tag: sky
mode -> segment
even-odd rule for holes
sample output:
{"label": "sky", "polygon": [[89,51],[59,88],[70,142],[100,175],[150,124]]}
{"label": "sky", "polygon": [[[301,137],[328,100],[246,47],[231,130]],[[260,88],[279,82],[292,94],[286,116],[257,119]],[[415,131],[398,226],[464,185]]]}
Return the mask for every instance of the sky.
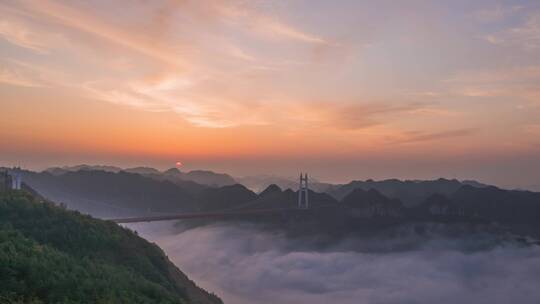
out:
{"label": "sky", "polygon": [[539,1],[279,1],[213,1],[209,0],[115,1],[0,0],[0,166],[20,165],[36,171],[50,166],[86,163],[167,168],[181,160],[186,169],[211,169],[237,175],[271,174],[293,176],[304,170],[321,180],[335,182],[371,178],[398,178],[421,179],[443,177],[478,180],[506,187],[540,187],[540,5]]}

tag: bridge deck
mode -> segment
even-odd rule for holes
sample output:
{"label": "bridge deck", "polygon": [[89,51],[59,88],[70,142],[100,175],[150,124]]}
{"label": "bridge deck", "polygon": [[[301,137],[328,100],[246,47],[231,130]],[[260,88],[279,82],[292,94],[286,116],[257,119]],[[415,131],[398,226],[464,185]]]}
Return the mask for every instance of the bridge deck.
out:
{"label": "bridge deck", "polygon": [[275,209],[258,209],[237,211],[221,212],[197,213],[187,213],[170,215],[139,217],[127,218],[111,219],[109,220],[118,223],[129,223],[144,222],[163,221],[183,219],[210,218],[215,218],[231,216],[244,215],[264,214],[269,213],[277,213],[285,211],[302,210],[297,208],[279,208]]}

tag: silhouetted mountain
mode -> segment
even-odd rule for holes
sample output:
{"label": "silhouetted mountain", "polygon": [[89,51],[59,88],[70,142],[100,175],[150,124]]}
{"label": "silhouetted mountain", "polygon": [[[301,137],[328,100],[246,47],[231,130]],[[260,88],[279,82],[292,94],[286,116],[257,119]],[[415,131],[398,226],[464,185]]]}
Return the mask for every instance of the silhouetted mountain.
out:
{"label": "silhouetted mountain", "polygon": [[488,187],[489,185],[481,183],[477,181],[473,180],[463,180],[460,182],[464,185],[468,185],[479,188]]}
{"label": "silhouetted mountain", "polygon": [[181,175],[183,174],[179,169],[175,168],[172,168],[168,169],[164,171],[163,170],[163,174],[168,175]]}
{"label": "silhouetted mountain", "polygon": [[116,167],[117,166],[97,165],[89,165],[84,164],[80,165],[72,166],[54,167],[44,170],[52,174],[58,175],[63,174],[67,172],[84,171],[103,171],[116,173],[122,171],[122,168]]}
{"label": "silhouetted mountain", "polygon": [[[442,179],[423,181],[404,181],[393,179],[378,181],[369,180],[365,181],[354,181],[344,185],[335,188],[328,191],[332,196],[340,200],[350,193],[355,189],[360,189],[367,190],[374,189],[388,197],[401,200],[405,206],[412,206],[420,204],[427,198],[433,194],[440,194],[449,196],[465,184],[455,179],[452,180]],[[480,185],[484,186],[479,183],[468,181],[467,184]]]}
{"label": "silhouetted mountain", "polygon": [[[364,190],[357,187],[339,202],[325,193],[309,192],[311,209],[307,210],[295,209],[298,203],[297,193],[289,189],[283,191],[276,185],[271,185],[259,194],[256,200],[245,199],[246,204],[239,205],[230,200],[228,206],[245,210],[256,209],[286,209],[279,213],[223,219],[229,221],[249,221],[253,223],[263,224],[267,228],[284,229],[290,236],[317,236],[324,235],[336,240],[343,236],[360,233],[368,235],[373,232],[404,224],[413,223],[417,224],[426,223],[457,224],[455,233],[465,233],[469,231],[480,232],[484,229],[493,233],[505,233],[509,231],[516,233],[538,234],[540,223],[540,193],[504,190],[493,187],[477,187],[462,185],[450,195],[435,193],[428,196],[421,203],[407,208],[399,199],[391,198],[374,189]],[[440,187],[445,191],[449,192],[448,188]],[[204,220],[195,225],[206,223]]]}
{"label": "silhouetted mountain", "polygon": [[259,193],[264,190],[271,185],[275,185],[283,189],[298,188],[298,183],[288,179],[275,176],[267,175],[259,175],[257,176],[235,177],[235,180],[242,184],[253,191]]}
{"label": "silhouetted mountain", "polygon": [[171,168],[162,172],[150,167],[138,167],[123,169],[115,166],[97,165],[84,165],[71,166],[53,167],[44,170],[54,175],[61,175],[68,172],[85,171],[101,171],[117,173],[121,171],[151,176],[160,180],[168,180],[173,182],[190,181],[203,185],[215,187],[219,187],[227,185],[232,185],[237,183],[230,175],[222,173],[217,173],[206,170],[195,170],[188,172],[182,172],[176,168]]}
{"label": "silhouetted mountain", "polygon": [[191,210],[195,210],[197,206],[195,198],[183,188],[168,181],[160,181],[137,174],[122,172],[115,173],[102,171],[88,171],[69,172],[56,176],[46,172],[38,173],[24,172],[23,179],[30,186],[49,199],[66,204],[68,208],[77,210],[97,216],[103,217],[137,215],[150,213],[177,212]]}
{"label": "silhouetted mountain", "polygon": [[206,189],[211,186],[199,184],[195,182],[188,180],[183,180],[185,179],[175,177],[175,176],[158,173],[159,174],[142,174],[143,176],[159,181],[167,181],[173,183],[181,188],[193,196],[197,196],[200,192]]}
{"label": "silhouetted mountain", "polygon": [[257,195],[242,185],[238,184],[216,188],[209,188],[201,192],[198,197],[199,203],[199,210],[204,211],[209,211],[224,210],[233,208],[237,208],[256,199]]}
{"label": "silhouetted mountain", "polygon": [[[269,175],[256,175],[258,176],[235,177],[235,180],[244,185],[248,188],[258,193],[262,191],[272,184],[278,185],[281,189],[288,189],[297,190],[299,186],[298,180],[294,179],[285,178],[277,176]],[[310,189],[311,189],[317,192],[325,192],[334,185],[326,183],[322,183],[310,177]]]}
{"label": "silhouetted mountain", "polygon": [[524,189],[526,189],[530,191],[540,192],[540,184],[537,184],[533,185],[529,185],[524,187]]}
{"label": "silhouetted mountain", "polygon": [[298,194],[290,189],[283,191],[276,185],[272,186],[272,185],[259,194],[258,198],[250,204],[249,208],[258,209],[284,208],[295,208],[298,204]]}
{"label": "silhouetted mountain", "polygon": [[424,219],[436,217],[442,218],[455,216],[459,214],[457,207],[447,196],[440,194],[436,193],[428,197],[425,201],[420,204],[415,206],[411,209],[409,213],[412,217],[416,218],[420,218]]}
{"label": "silhouetted mountain", "polygon": [[341,202],[342,205],[350,209],[350,214],[355,217],[371,218],[372,217],[401,217],[405,215],[403,203],[396,199],[391,199],[383,195],[376,190],[372,189],[365,191],[359,188],[357,188],[347,195]]}
{"label": "silhouetted mountain", "polygon": [[[296,208],[298,205],[298,192],[292,191],[290,188],[283,191],[276,185],[270,185],[269,187],[259,194],[257,199],[251,202],[246,208],[253,209],[289,208]],[[330,205],[336,206],[338,202],[328,194],[311,191],[308,192],[310,207],[315,208]]]}
{"label": "silhouetted mountain", "polygon": [[282,193],[282,189],[278,186],[275,184],[270,184],[266,189],[262,191],[259,195],[260,198],[280,194]]}
{"label": "silhouetted mountain", "polygon": [[411,209],[410,213],[413,218],[441,219],[445,220],[452,219],[459,219],[465,221],[472,221],[477,220],[506,223],[509,224],[521,224],[526,225],[535,224],[540,224],[540,193],[526,191],[510,190],[505,190],[490,186],[481,188],[465,185],[449,196],[445,196],[440,194],[435,194],[426,199],[423,203]]}
{"label": "silhouetted mountain", "polygon": [[157,169],[149,167],[133,167],[135,168],[131,168],[123,169],[122,171],[130,173],[134,173],[143,175],[154,174],[160,174],[160,170],[159,172]]}
{"label": "silhouetted mountain", "polygon": [[215,173],[211,171],[199,170],[195,170],[189,172],[184,175],[185,179],[193,181],[197,183],[202,184],[221,187],[220,186],[234,185],[236,182],[232,177],[227,174],[219,173]]}
{"label": "silhouetted mountain", "polygon": [[338,204],[338,201],[327,193],[316,192],[312,190],[309,190],[309,198],[310,206],[315,207],[319,207]]}
{"label": "silhouetted mountain", "polygon": [[59,167],[52,167],[45,170],[43,171],[49,173],[53,175],[61,175],[66,173],[70,171]]}
{"label": "silhouetted mountain", "polygon": [[506,190],[491,186],[490,187],[478,188],[470,186],[463,186],[450,197],[451,201],[465,216],[486,218],[495,221],[510,222],[514,223],[519,222],[540,222],[540,193],[526,191]]}
{"label": "silhouetted mountain", "polygon": [[[353,231],[374,226],[394,225],[398,222],[433,221],[524,223],[530,225],[540,221],[540,193],[501,189],[474,182],[441,179],[432,181],[401,181],[395,180],[355,182],[335,188],[333,195],[346,193],[340,201],[326,193],[309,190],[310,211],[303,211],[297,215],[313,225],[308,231],[329,229],[334,232]],[[80,171],[54,175],[46,172],[40,173],[25,172],[23,180],[36,189],[45,197],[66,203],[68,207],[99,216],[121,217],[178,212],[265,209],[295,209],[298,204],[298,193],[289,189],[284,191],[277,185],[270,185],[258,195],[242,185],[237,184],[220,187],[209,187],[175,177],[188,175],[171,168],[167,173],[136,174],[123,171],[116,173],[100,171]],[[255,217],[264,221],[270,217]]]}
{"label": "silhouetted mountain", "polygon": [[197,170],[191,171],[186,173],[182,172],[176,168],[172,168],[163,172],[163,174],[168,180],[175,181],[181,180],[184,181],[192,181],[199,184],[206,185],[214,187],[219,187],[236,184],[236,181],[230,176],[226,174],[211,172],[213,171]]}
{"label": "silhouetted mountain", "polygon": [[163,181],[169,181],[179,186],[185,190],[192,195],[197,195],[201,191],[208,187],[205,185],[201,184],[182,178],[183,174],[177,168],[173,168],[169,169],[162,173],[158,170],[154,168],[148,167],[136,167],[122,170],[125,172],[138,174],[146,176],[156,180]]}

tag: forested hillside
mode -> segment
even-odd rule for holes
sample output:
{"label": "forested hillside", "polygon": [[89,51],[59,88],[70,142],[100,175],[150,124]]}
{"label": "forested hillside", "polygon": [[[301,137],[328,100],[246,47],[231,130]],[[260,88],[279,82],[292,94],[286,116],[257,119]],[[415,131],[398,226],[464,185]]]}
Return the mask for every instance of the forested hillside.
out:
{"label": "forested hillside", "polygon": [[134,233],[111,222],[99,220],[60,208],[25,191],[0,191],[0,303],[196,303],[203,304],[222,303],[220,299],[199,288],[171,263],[159,247],[141,238]]}

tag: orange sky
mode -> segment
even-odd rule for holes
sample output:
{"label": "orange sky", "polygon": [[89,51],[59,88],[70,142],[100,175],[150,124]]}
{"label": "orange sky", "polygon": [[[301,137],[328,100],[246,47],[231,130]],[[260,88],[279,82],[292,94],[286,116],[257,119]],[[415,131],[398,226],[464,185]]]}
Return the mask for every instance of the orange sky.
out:
{"label": "orange sky", "polygon": [[540,6],[533,1],[505,2],[504,6],[494,1],[453,1],[447,4],[413,1],[404,6],[393,1],[366,3],[359,1],[133,1],[85,1],[25,0],[0,4],[0,165],[20,164],[37,170],[54,165],[85,163],[104,163],[124,166],[145,165],[167,168],[180,159],[188,169],[207,168],[240,175],[266,173],[295,176],[302,169],[324,180],[341,181],[353,178],[431,178],[440,176],[478,179],[506,186],[540,185]]}

